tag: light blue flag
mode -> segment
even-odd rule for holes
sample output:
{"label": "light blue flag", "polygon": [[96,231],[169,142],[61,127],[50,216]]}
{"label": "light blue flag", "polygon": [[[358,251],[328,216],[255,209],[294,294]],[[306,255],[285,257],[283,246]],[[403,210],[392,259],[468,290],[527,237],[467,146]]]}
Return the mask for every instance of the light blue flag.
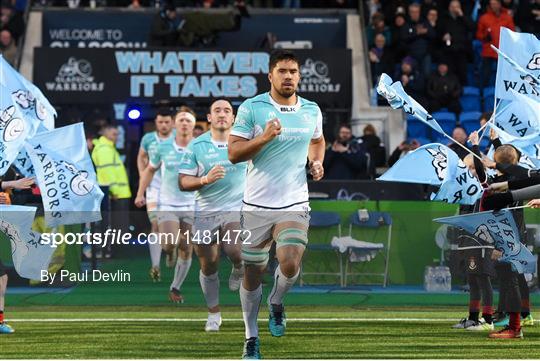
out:
{"label": "light blue flag", "polygon": [[[6,172],[17,156],[24,144],[25,140],[29,135],[32,130],[32,125],[24,119],[17,106],[13,105],[10,96],[0,96],[0,176],[6,173]],[[0,85],[0,93],[4,92]]]}
{"label": "light blue flag", "polygon": [[457,216],[440,218],[434,219],[435,222],[451,225],[462,228],[469,233],[491,245],[503,253],[500,261],[511,263],[514,270],[519,273],[536,273],[536,259],[526,247],[521,244],[519,231],[511,211],[507,209],[499,211],[482,212]]}
{"label": "light blue flag", "polygon": [[435,143],[422,146],[404,156],[400,159],[377,180],[384,181],[392,181],[413,183],[426,184],[438,186],[440,185],[453,174],[451,170],[456,168],[459,164],[459,157],[451,149],[444,145]]}
{"label": "light blue flag", "polygon": [[521,94],[511,89],[507,94],[507,99],[502,99],[497,108],[495,118],[495,125],[500,129],[504,131],[509,135],[518,138],[536,136],[540,136],[540,102],[536,100]]}
{"label": "light blue flag", "polygon": [[[25,177],[35,177],[35,171],[33,165],[29,156],[26,150],[22,148],[13,163],[13,164],[21,174]],[[39,125],[37,133],[43,133],[49,130],[42,124]]]}
{"label": "light blue flag", "polygon": [[418,119],[438,132],[444,135],[445,133],[435,119],[415,100],[404,91],[402,84],[398,81],[393,83],[391,78],[385,73],[383,73],[380,78],[377,88],[377,92],[387,100],[393,109],[398,109],[402,108],[406,113],[411,115]]}
{"label": "light blue flag", "polygon": [[499,49],[493,48],[499,54],[496,79],[495,94],[496,98],[503,99],[509,99],[510,88],[524,95],[538,99],[540,96],[540,41],[532,34],[515,32],[503,27],[500,31],[500,38]]}
{"label": "light blue flag", "polygon": [[4,233],[9,239],[11,244],[13,265],[18,274],[22,277],[30,279],[40,279],[42,271],[47,271],[55,248],[50,244],[44,244],[39,233],[33,232],[31,228],[36,211],[35,207],[0,205],[0,232]]}
{"label": "light blue flag", "polygon": [[376,180],[385,181],[393,181],[413,183],[428,184],[441,187],[437,192],[431,195],[431,200],[438,200],[458,204],[474,204],[481,196],[483,192],[483,188],[476,177],[469,171],[467,167],[454,151],[442,144],[435,143],[425,145],[408,154],[402,158],[381,176]]}
{"label": "light blue flag", "polygon": [[26,79],[19,73],[0,55],[0,83],[11,95],[13,100],[20,108],[24,116],[30,118],[35,118],[38,122],[36,125],[41,123],[46,129],[50,130],[54,129],[54,124],[57,114],[55,109],[43,94],[36,86]]}
{"label": "light blue flag", "polygon": [[458,163],[456,167],[450,168],[445,179],[437,192],[431,195],[431,200],[445,201],[446,203],[471,205],[475,204],[477,200],[481,198],[484,190],[478,179],[474,176],[462,160],[458,158]]}
{"label": "light blue flag", "polygon": [[95,170],[88,152],[82,122],[43,133],[38,134],[26,142],[25,149],[28,153],[35,170],[38,185],[42,196],[46,223],[51,227],[66,224],[77,224],[101,220],[100,206],[104,195],[98,185]]}

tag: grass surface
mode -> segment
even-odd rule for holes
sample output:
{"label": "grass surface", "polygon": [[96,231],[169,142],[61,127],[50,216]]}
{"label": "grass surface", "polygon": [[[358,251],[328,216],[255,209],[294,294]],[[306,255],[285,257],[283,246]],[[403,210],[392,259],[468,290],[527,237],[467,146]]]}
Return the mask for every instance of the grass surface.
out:
{"label": "grass surface", "polygon": [[[114,307],[77,307],[61,306],[39,307],[15,307],[10,310],[9,318],[17,333],[0,337],[0,358],[62,358],[66,359],[93,358],[173,358],[238,359],[242,353],[243,327],[239,307],[226,307],[221,311],[225,320],[219,333],[207,334],[203,330],[206,313],[201,307],[172,306],[138,307],[134,306]],[[287,310],[289,319],[286,337],[272,338],[266,328],[266,311],[261,312],[259,326],[261,330],[261,349],[264,358],[320,358],[349,359],[378,358],[470,358],[476,359],[497,358],[540,358],[540,327],[526,327],[524,340],[489,340],[485,332],[476,333],[449,329],[451,325],[463,314],[463,308],[378,307],[374,308],[334,306],[290,306]],[[70,318],[75,322],[64,322]]]}

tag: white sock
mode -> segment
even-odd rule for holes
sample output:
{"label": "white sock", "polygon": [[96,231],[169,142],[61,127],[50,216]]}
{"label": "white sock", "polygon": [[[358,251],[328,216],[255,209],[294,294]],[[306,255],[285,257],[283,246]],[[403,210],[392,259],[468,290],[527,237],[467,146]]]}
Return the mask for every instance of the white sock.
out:
{"label": "white sock", "polygon": [[243,283],[240,287],[240,296],[243,315],[244,322],[245,326],[245,335],[246,339],[253,337],[258,337],[258,328],[257,321],[259,309],[262,297],[262,284],[256,290],[252,291],[245,290]]}
{"label": "white sock", "polygon": [[161,244],[157,243],[153,243],[153,242],[148,244],[152,266],[153,267],[158,267],[159,269],[162,250]]}
{"label": "white sock", "polygon": [[177,262],[175,268],[174,278],[171,284],[170,288],[177,288],[179,291],[187,275],[190,268],[192,262],[191,258],[187,260],[184,260],[179,257],[178,256]]}
{"label": "white sock", "polygon": [[201,270],[199,273],[199,279],[202,291],[208,308],[212,308],[219,305],[219,288],[220,284],[218,274],[218,272],[208,276],[204,275]]}
{"label": "white sock", "polygon": [[282,273],[279,264],[275,271],[274,280],[274,284],[272,290],[269,295],[268,300],[268,304],[282,305],[283,299],[285,295],[295,283],[299,275],[300,271],[297,272],[297,274],[290,278],[288,278]]}

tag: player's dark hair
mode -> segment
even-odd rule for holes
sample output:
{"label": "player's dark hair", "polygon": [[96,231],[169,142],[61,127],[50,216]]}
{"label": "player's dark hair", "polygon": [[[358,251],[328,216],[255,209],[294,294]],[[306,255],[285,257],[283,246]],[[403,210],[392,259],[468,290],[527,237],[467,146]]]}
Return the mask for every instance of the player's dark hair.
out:
{"label": "player's dark hair", "polygon": [[171,116],[173,115],[171,109],[167,107],[159,107],[156,112],[156,117],[159,116]]}
{"label": "player's dark hair", "polygon": [[294,52],[284,49],[276,49],[270,54],[269,67],[269,72],[272,72],[273,68],[277,65],[278,62],[286,60],[289,61],[293,61],[297,63],[300,67],[300,63]]}
{"label": "player's dark hair", "polygon": [[223,98],[220,98],[213,100],[210,105],[208,109],[208,114],[210,114],[213,106],[216,102],[221,101],[226,101],[230,105],[233,112],[234,114],[234,108],[230,100]]}

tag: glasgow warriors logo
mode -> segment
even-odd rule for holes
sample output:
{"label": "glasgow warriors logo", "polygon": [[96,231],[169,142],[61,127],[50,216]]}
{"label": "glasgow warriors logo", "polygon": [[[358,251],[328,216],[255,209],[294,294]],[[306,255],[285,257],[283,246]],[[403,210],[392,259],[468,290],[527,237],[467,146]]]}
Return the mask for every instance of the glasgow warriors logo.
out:
{"label": "glasgow warriors logo", "polygon": [[0,114],[0,133],[5,143],[6,142],[11,142],[17,140],[23,133],[25,129],[25,124],[23,119],[15,117],[15,112],[16,110],[14,106],[11,106],[6,109]]}
{"label": "glasgow warriors logo", "polygon": [[83,170],[84,171],[79,171],[75,166],[67,162],[62,161],[66,169],[71,172],[73,176],[70,182],[70,188],[73,193],[79,196],[84,196],[90,193],[94,186],[92,182],[88,179],[88,172]]}
{"label": "glasgow warriors logo", "polygon": [[432,164],[439,180],[444,180],[446,176],[448,164],[448,159],[446,154],[442,151],[440,147],[437,150],[428,148],[425,150],[433,157]]}

